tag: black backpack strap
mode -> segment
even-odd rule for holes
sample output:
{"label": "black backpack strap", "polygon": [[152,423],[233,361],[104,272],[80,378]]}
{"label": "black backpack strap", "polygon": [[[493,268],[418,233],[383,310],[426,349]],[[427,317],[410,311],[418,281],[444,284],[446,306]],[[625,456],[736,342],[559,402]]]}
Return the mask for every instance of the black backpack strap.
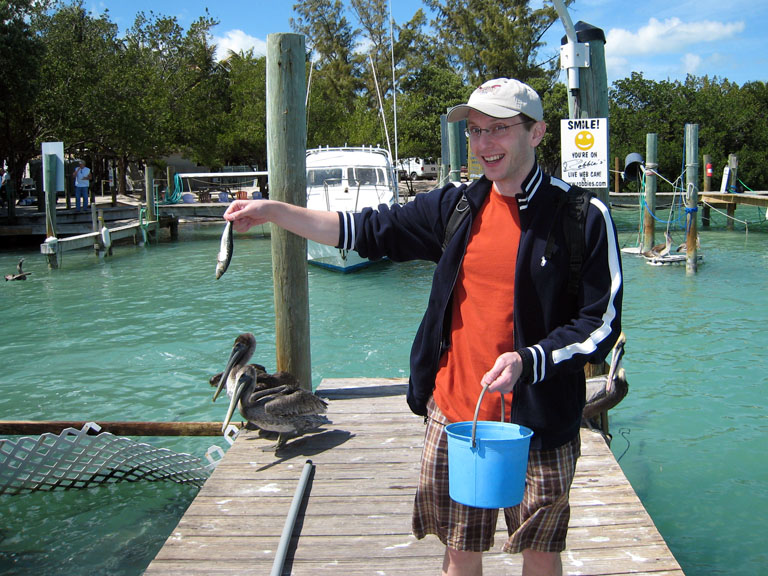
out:
{"label": "black backpack strap", "polygon": [[590,200],[594,194],[589,190],[573,185],[568,192],[563,191],[558,195],[552,226],[548,235],[542,265],[553,256],[555,248],[555,236],[553,232],[559,223],[562,223],[566,244],[569,254],[569,271],[567,293],[570,300],[574,302],[579,292],[585,245],[584,229]]}
{"label": "black backpack strap", "polygon": [[567,293],[573,299],[578,295],[581,279],[581,272],[585,247],[585,236],[584,232],[587,213],[591,198],[595,195],[591,191],[574,185],[569,192],[565,194],[567,201],[568,208],[566,212],[567,216],[564,220],[565,232],[570,254],[569,265],[569,279]]}
{"label": "black backpack strap", "polygon": [[549,260],[552,258],[555,246],[554,243],[555,238],[553,232],[557,224],[561,219],[563,209],[567,202],[567,195],[565,192],[561,192],[557,198],[553,220],[547,239],[542,266]]}
{"label": "black backpack strap", "polygon": [[444,252],[447,246],[462,222],[469,214],[469,203],[463,191],[462,194],[456,205],[454,210],[451,215],[446,226],[445,232],[442,244],[442,251]]}

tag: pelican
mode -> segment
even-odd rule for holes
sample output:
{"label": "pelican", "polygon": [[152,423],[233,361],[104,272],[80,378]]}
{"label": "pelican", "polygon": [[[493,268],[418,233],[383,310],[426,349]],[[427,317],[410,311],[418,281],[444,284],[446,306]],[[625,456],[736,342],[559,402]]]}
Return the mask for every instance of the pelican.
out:
{"label": "pelican", "polygon": [[[677,247],[676,251],[679,252],[686,252],[687,254],[687,241],[682,243]],[[701,246],[700,245],[700,238],[698,234],[697,233],[696,240],[696,246],[697,250],[699,250]]]}
{"label": "pelican", "polygon": [[18,260],[17,268],[18,274],[13,274],[5,275],[4,277],[6,281],[26,280],[27,276],[33,274],[30,272],[23,272],[22,266],[24,259],[23,257]]}
{"label": "pelican", "polygon": [[230,402],[222,428],[223,432],[228,425],[236,407],[247,421],[264,430],[278,433],[277,443],[272,449],[277,450],[283,445],[288,437],[301,435],[329,422],[322,414],[326,412],[327,403],[312,393],[301,389],[299,381],[291,374],[286,372],[267,374],[254,365],[246,364],[255,350],[256,342],[254,335],[249,332],[237,337],[229,360],[220,380],[214,398],[214,402],[225,385]]}
{"label": "pelican", "polygon": [[617,405],[626,395],[628,391],[628,384],[624,369],[621,364],[626,340],[626,335],[622,332],[613,348],[610,368],[608,374],[588,378],[586,384],[586,403],[583,413],[583,418],[587,420]]}
{"label": "pelican", "polygon": [[671,236],[669,232],[665,232],[665,243],[654,246],[649,250],[641,254],[647,258],[656,258],[666,256],[670,253],[671,248],[673,241]]}

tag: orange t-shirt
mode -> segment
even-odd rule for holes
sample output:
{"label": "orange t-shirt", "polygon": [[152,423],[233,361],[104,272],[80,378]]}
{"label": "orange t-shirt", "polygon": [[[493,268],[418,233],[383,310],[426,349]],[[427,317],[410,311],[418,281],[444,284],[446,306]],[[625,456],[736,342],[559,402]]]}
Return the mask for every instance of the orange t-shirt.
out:
{"label": "orange t-shirt", "polygon": [[[471,421],[482,388],[481,379],[486,372],[491,369],[500,353],[514,351],[513,324],[515,268],[520,235],[520,220],[516,198],[500,195],[494,185],[473,223],[467,248],[459,273],[453,295],[450,334],[452,344],[440,360],[434,393],[435,403],[450,421]],[[477,420],[499,420],[501,411],[499,395],[486,393]],[[505,394],[507,422],[511,411],[511,394]]]}

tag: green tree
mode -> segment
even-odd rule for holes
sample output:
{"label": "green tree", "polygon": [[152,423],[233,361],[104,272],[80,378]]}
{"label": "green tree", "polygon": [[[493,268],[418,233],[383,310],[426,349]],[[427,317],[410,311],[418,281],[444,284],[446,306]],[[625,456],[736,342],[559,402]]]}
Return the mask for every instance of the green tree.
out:
{"label": "green tree", "polygon": [[3,88],[0,92],[0,163],[7,162],[14,186],[18,190],[25,165],[37,153],[35,143],[39,128],[34,112],[34,106],[41,83],[41,64],[44,53],[44,46],[31,24],[31,19],[46,9],[47,3],[30,0],[12,0],[0,2],[0,68],[3,80]]}
{"label": "green tree", "polygon": [[425,5],[434,12],[433,28],[440,31],[437,41],[451,63],[460,71],[470,84],[477,85],[488,79],[500,77],[511,77],[528,82],[536,78],[543,78],[551,85],[556,74],[554,58],[539,61],[538,52],[544,45],[543,36],[557,19],[556,10],[551,6],[544,5],[540,8],[532,9],[528,0],[424,0]]}
{"label": "green tree", "polygon": [[400,109],[399,120],[399,152],[401,157],[424,157],[441,158],[441,115],[445,114],[449,107],[466,101],[468,90],[460,76],[451,70],[440,66],[428,65],[413,71],[402,81],[403,96],[398,100]]}
{"label": "green tree", "polygon": [[252,50],[247,52],[230,53],[229,57],[221,63],[227,81],[228,109],[224,117],[222,128],[219,133],[219,161],[223,164],[247,165],[264,169],[267,165],[266,142],[266,57],[254,57]]}

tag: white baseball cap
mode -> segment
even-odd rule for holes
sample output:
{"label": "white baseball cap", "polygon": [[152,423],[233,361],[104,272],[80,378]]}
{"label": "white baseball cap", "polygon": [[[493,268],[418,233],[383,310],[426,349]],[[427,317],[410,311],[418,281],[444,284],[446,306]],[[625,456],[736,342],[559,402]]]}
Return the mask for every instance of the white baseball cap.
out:
{"label": "white baseball cap", "polygon": [[496,118],[509,118],[523,114],[537,121],[543,120],[543,109],[541,101],[537,93],[529,86],[517,80],[504,78],[498,78],[486,82],[474,90],[466,104],[457,105],[449,110],[447,116],[447,122],[457,122],[467,118],[470,110],[475,110],[486,115]]}

